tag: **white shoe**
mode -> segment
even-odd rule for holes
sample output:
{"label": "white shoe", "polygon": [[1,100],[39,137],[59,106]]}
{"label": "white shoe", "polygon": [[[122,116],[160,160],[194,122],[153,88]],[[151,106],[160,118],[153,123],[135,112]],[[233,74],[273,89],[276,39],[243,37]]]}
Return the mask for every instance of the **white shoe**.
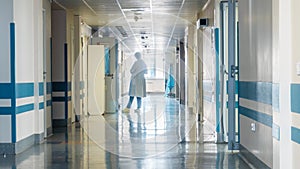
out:
{"label": "white shoe", "polygon": [[125,108],[121,111],[124,113],[129,113],[130,111],[130,109],[126,107],[127,108]]}
{"label": "white shoe", "polygon": [[134,110],[136,111],[134,112],[138,113],[142,110],[139,108],[138,108]]}

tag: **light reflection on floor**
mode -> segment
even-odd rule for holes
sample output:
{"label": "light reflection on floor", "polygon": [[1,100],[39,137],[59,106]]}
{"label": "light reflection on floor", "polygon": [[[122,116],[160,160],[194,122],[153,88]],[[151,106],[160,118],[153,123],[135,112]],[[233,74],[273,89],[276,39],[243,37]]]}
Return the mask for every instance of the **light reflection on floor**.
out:
{"label": "light reflection on floor", "polygon": [[128,115],[121,112],[115,114],[107,114],[103,116],[94,116],[86,117],[82,125],[84,129],[74,127],[74,125],[64,129],[56,129],[54,136],[48,138],[44,144],[34,146],[25,152],[15,156],[0,157],[0,168],[69,168],[141,168],[145,169],[160,168],[176,168],[180,169],[187,168],[249,168],[239,156],[237,153],[231,153],[226,151],[227,147],[225,144],[218,144],[212,143],[214,136],[213,132],[208,125],[210,124],[202,125],[196,121],[196,115],[191,112],[187,112],[175,99],[171,99],[160,96],[153,96],[150,98],[144,99],[142,112],[137,113],[132,110]]}

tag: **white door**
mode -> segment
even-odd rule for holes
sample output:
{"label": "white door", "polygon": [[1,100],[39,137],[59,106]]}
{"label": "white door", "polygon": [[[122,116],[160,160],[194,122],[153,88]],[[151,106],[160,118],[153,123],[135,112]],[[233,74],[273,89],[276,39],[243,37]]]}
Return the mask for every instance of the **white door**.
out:
{"label": "white door", "polygon": [[87,95],[88,99],[88,112],[93,115],[96,115],[103,114],[105,110],[105,69],[104,54],[105,56],[104,49],[104,45],[88,45],[88,82],[87,87],[88,85],[88,91]]}

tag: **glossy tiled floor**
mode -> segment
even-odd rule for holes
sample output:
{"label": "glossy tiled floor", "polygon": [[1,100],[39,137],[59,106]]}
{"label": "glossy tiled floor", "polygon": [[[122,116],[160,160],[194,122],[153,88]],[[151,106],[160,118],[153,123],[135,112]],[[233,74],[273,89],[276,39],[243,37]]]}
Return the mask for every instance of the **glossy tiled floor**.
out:
{"label": "glossy tiled floor", "polygon": [[228,152],[226,144],[213,144],[214,136],[212,131],[206,122],[204,125],[197,123],[195,114],[188,112],[173,99],[165,98],[161,96],[151,96],[143,100],[143,108],[140,113],[132,111],[126,114],[120,112],[115,114],[109,114],[102,116],[86,116],[81,123],[82,128],[75,128],[75,125],[65,129],[55,129],[53,136],[46,139],[45,143],[35,146],[16,156],[0,156],[0,168],[22,168],[26,169],[31,168],[53,168],[58,169],[73,168],[77,169],[86,168],[103,168],[148,169],[198,168],[202,169],[211,168],[249,168],[247,164],[243,161],[238,153],[234,153]]}

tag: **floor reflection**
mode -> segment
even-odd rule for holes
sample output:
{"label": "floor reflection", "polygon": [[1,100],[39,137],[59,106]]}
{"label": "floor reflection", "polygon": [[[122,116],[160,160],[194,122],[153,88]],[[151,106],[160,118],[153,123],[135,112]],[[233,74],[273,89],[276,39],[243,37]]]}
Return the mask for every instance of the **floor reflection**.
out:
{"label": "floor reflection", "polygon": [[143,110],[139,113],[132,111],[127,114],[121,113],[109,114],[102,116],[94,116],[86,117],[82,124],[82,128],[76,128],[72,126],[66,129],[56,129],[53,136],[47,139],[43,144],[34,146],[25,152],[15,156],[0,156],[0,168],[39,168],[63,168],[84,168],[141,168],[146,169],[161,168],[165,169],[172,168],[201,168],[199,169],[214,168],[218,169],[225,168],[249,168],[245,162],[240,158],[238,153],[227,152],[227,144],[218,144],[212,143],[214,136],[209,124],[199,124],[196,120],[195,114],[189,112],[174,99],[156,95],[143,100]]}

